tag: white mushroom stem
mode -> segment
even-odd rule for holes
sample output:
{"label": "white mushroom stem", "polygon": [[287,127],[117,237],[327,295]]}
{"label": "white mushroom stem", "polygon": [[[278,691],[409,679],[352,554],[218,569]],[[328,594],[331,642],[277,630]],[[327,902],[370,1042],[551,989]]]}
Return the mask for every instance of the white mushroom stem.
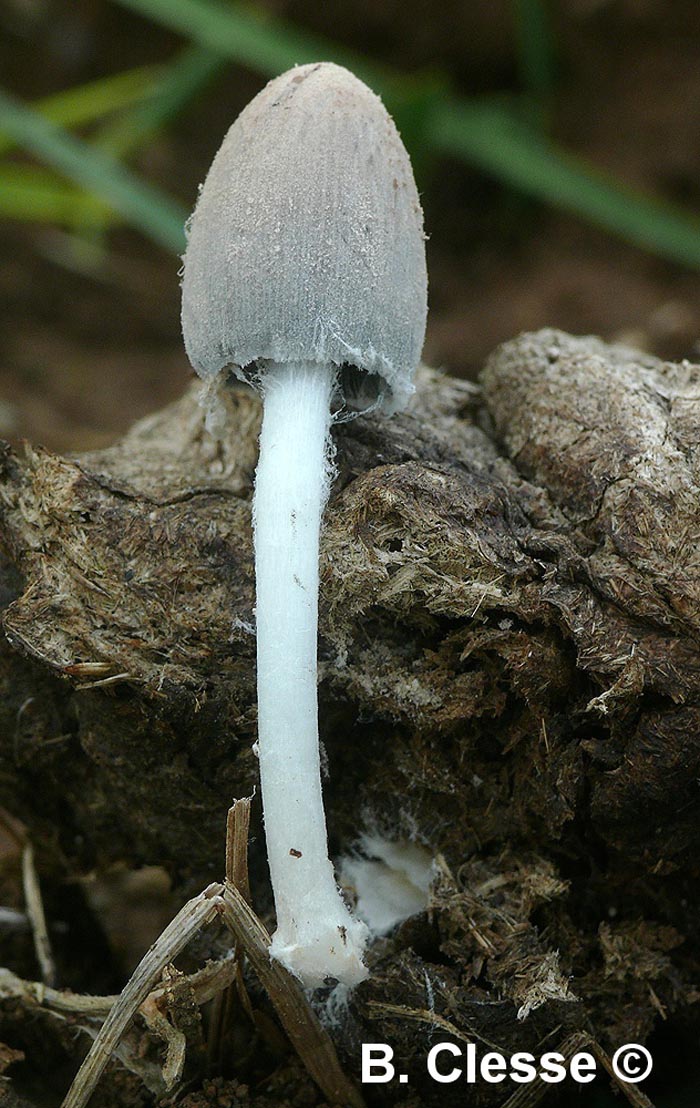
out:
{"label": "white mushroom stem", "polygon": [[328,487],[328,443],[335,372],[332,367],[305,363],[267,364],[262,381],[264,409],[254,500],[258,708],[258,747],[268,856],[277,917],[277,927],[270,952],[308,987],[319,986],[329,976],[352,986],[368,975],[361,960],[367,929],[350,914],[339,893],[328,851],[320,772],[317,694],[317,644],[320,522]]}

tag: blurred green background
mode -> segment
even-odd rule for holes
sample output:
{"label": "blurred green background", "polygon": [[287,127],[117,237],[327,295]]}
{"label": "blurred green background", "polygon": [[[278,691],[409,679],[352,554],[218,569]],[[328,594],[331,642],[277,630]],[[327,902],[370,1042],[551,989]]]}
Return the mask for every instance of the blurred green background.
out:
{"label": "blurred green background", "polygon": [[[25,437],[65,450],[93,447],[113,440],[132,420],[180,394],[190,375],[179,333],[178,271],[185,219],[227,126],[268,78],[296,63],[327,58],[350,66],[385,98],[414,160],[429,232],[430,318],[425,359],[460,375],[475,376],[491,348],[521,330],[551,325],[630,342],[667,358],[700,358],[700,4],[693,0],[420,0],[268,0],[246,5],[223,0],[1,0],[0,19],[0,436]],[[658,1108],[697,1105],[700,1087],[680,1055],[674,1029],[661,1030],[655,1044],[658,1074],[653,1092]],[[599,1086],[575,1098],[585,1108],[602,1108],[622,1101]]]}
{"label": "blurred green background", "polygon": [[226,127],[269,77],[295,63],[326,58],[349,65],[385,98],[414,160],[430,236],[431,311],[425,358],[458,374],[474,376],[493,346],[521,330],[546,325],[622,339],[673,359],[698,356],[700,247],[700,156],[697,106],[700,101],[700,5],[694,0],[450,0],[431,6],[418,0],[324,0],[263,0],[247,5],[225,0],[3,0],[0,9],[0,435],[37,439],[53,447],[76,449],[108,442],[133,419],[180,393],[189,375],[179,336],[177,271],[185,218]]}

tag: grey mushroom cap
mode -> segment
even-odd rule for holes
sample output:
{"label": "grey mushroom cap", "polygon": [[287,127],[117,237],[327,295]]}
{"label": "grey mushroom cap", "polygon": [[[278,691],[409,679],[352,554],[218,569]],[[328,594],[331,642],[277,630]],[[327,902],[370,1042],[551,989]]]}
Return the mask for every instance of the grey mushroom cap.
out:
{"label": "grey mushroom cap", "polygon": [[353,365],[380,382],[386,408],[400,408],[412,391],[411,378],[422,354],[427,310],[427,281],[422,213],[409,159],[395,125],[378,97],[349,71],[329,62],[296,67],[273,80],[253,99],[230,128],[205,180],[189,227],[182,282],[182,324],[186,350],[196,372],[209,379],[228,366],[249,377],[264,371],[264,361]]}

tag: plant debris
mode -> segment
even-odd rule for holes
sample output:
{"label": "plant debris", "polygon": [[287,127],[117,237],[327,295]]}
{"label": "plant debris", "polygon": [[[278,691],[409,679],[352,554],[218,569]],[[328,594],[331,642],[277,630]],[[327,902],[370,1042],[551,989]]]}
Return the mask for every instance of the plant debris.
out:
{"label": "plant debris", "polygon": [[[606,1057],[624,1041],[644,1041],[662,1025],[683,1041],[697,1041],[699,1025],[700,663],[698,367],[665,363],[627,349],[547,331],[520,337],[493,353],[478,387],[424,370],[412,409],[384,424],[376,414],[335,428],[337,477],[322,543],[320,633],[322,735],[331,771],[327,802],[331,848],[336,856],[352,850],[360,822],[367,833],[419,843],[438,860],[429,911],[405,921],[369,949],[370,976],[340,1008],[317,996],[346,1073],[358,1077],[360,1041],[388,1041],[403,1060],[415,1105],[462,1104],[464,1090],[432,1083],[425,1076],[426,1045],[434,1034],[496,1045],[506,1053],[588,1035]],[[233,385],[225,397],[235,434],[212,440],[194,389],[105,451],[66,459],[29,445],[2,453],[1,505],[5,642],[0,648],[0,801],[27,826],[43,891],[115,864],[164,866],[185,901],[224,872],[222,822],[232,796],[249,792],[256,781],[251,491],[260,410],[255,397]],[[27,1002],[10,993],[0,999],[0,1033],[32,1063],[38,1046],[23,1014]],[[270,906],[257,807],[252,808],[251,899],[266,924]],[[130,1106],[152,1095],[117,1061],[102,1076],[108,1104]],[[271,1011],[240,1065],[258,1080],[275,1067]],[[53,1055],[75,1073],[86,1041],[62,1033],[55,1015],[40,1013]],[[502,1107],[511,1091],[491,1086],[476,1089],[474,1104]],[[31,934],[0,930],[4,950],[31,949]],[[255,1087],[243,1073],[220,1076],[226,1082]],[[48,933],[55,943],[50,896],[44,896]],[[55,950],[59,986],[70,986]],[[249,983],[256,1011],[266,1003]]]}

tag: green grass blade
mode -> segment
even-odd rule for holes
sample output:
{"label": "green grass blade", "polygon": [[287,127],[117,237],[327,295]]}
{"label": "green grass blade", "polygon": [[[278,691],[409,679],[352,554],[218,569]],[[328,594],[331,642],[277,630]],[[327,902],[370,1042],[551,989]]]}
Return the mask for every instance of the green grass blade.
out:
{"label": "green grass blade", "polygon": [[[502,107],[445,97],[442,103],[425,108],[431,116],[420,129],[427,149],[458,157],[522,191],[582,217],[636,245],[676,262],[700,269],[700,227],[694,217],[621,184],[537,137],[523,116]],[[270,77],[298,63],[327,58],[348,66],[385,98],[390,109],[399,102],[407,81],[386,69],[372,66],[354,53],[340,49],[319,36],[297,30],[285,22],[255,13],[236,3],[224,6],[217,0],[117,0],[120,4],[244,65]],[[543,26],[544,0],[513,0],[520,4],[523,15],[539,10],[540,24],[536,39],[527,45],[530,81],[543,86],[550,79]]]}
{"label": "green grass blade", "polygon": [[[469,103],[445,96],[442,100],[427,95],[424,110],[429,117],[422,126],[414,119],[416,133],[422,136],[424,148],[456,156],[520,190],[576,214],[660,256],[700,269],[700,222],[684,212],[622,185],[541,139],[516,113],[500,104]],[[420,87],[421,79],[397,77],[312,34],[303,33],[278,20],[267,19],[236,4],[225,6],[215,0],[118,0],[123,5],[192,38],[196,42],[181,71],[171,74],[172,84],[164,100],[149,100],[135,126],[144,136],[182,102],[223,56],[271,76],[298,62],[327,58],[349,66],[398,107],[408,86]],[[81,186],[92,191],[128,221],[157,242],[179,253],[182,249],[184,212],[169,198],[125,169],[114,157],[77,140],[17,102],[0,93],[0,130]],[[114,128],[114,150],[123,151],[127,133]],[[543,59],[533,64],[533,80],[544,80]],[[529,0],[517,0],[524,7]]]}
{"label": "green grass blade", "polygon": [[555,74],[555,49],[545,0],[511,0],[515,29],[519,69],[523,87],[536,100],[542,101],[552,92]]}
{"label": "green grass blade", "polygon": [[[67,128],[71,128],[93,123],[106,116],[142,102],[152,94],[162,70],[161,66],[148,65],[70,89],[35,102],[31,105],[32,109],[54,124]],[[15,143],[11,136],[0,131],[0,154],[6,153]]]}
{"label": "green grass blade", "polygon": [[184,222],[187,214],[178,204],[160,190],[148,184],[106,154],[73,137],[6,93],[0,90],[0,127],[26,150],[85,189],[93,192],[118,212],[123,218],[166,249],[178,253],[184,248]]}
{"label": "green grass blade", "polygon": [[[145,144],[173,118],[178,116],[187,103],[228,64],[227,60],[202,47],[188,45],[166,68],[151,97],[137,105],[132,110],[111,118],[94,138],[94,145],[116,159],[122,161]],[[86,196],[86,201],[92,205],[91,210],[80,209],[75,225],[76,231],[81,235],[89,234],[92,240],[102,237],[114,219],[114,214],[104,207],[98,198]]]}
{"label": "green grass blade", "polygon": [[394,82],[401,79],[388,74],[381,66],[369,64],[362,55],[338,46],[323,37],[310,32],[300,31],[290,24],[239,4],[223,4],[215,0],[117,0],[121,5],[162,24],[207,48],[258,72],[271,77],[295,65],[313,61],[328,60],[347,66],[380,94],[390,94]]}
{"label": "green grass blade", "polygon": [[56,175],[53,171],[40,166],[32,166],[9,163],[0,166],[0,217],[20,220],[71,225],[83,204],[92,199]]}
{"label": "green grass blade", "polygon": [[96,138],[96,145],[114,157],[121,158],[139,148],[173,118],[177,117],[185,106],[211,81],[227,66],[227,59],[208,49],[195,45],[186,47],[178,57],[163,70],[160,79],[155,83],[152,95],[132,109],[107,123]]}
{"label": "green grass blade", "polygon": [[458,156],[508,184],[584,218],[661,257],[700,269],[700,220],[672,206],[620,185],[584,162],[558,149],[527,128],[506,109],[494,105],[466,104],[453,101],[444,103],[433,111],[432,140],[443,152]]}

